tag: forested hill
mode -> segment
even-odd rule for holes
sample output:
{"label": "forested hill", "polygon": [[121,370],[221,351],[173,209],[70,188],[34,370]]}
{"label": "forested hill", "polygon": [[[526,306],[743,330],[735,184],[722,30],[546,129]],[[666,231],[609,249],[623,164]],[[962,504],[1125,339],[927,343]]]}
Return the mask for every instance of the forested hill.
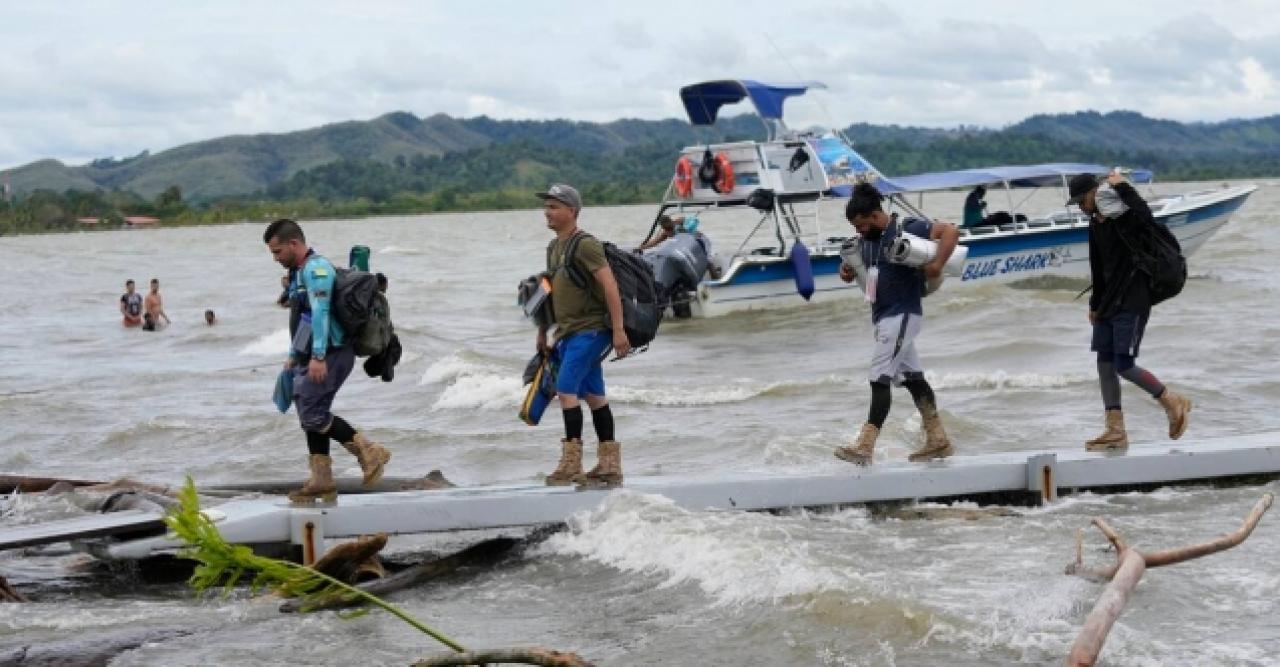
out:
{"label": "forested hill", "polygon": [[[291,133],[223,137],[123,159],[99,159],[88,165],[71,167],[47,159],[10,171],[11,184],[20,195],[37,189],[134,192],[150,199],[175,184],[188,202],[206,202],[230,196],[277,199],[303,197],[384,199],[400,192],[422,193],[447,188],[482,191],[537,187],[553,178],[646,194],[668,180],[676,149],[692,143],[762,137],[762,123],[752,116],[728,117],[711,129],[695,128],[680,120],[649,121],[629,119],[600,123],[566,121],[502,121],[485,117],[457,119],[441,114],[423,118],[397,111],[368,121],[349,121]],[[888,175],[999,164],[1080,161],[1154,168],[1161,180],[1280,175],[1280,116],[1215,123],[1182,123],[1148,118],[1133,112],[1038,115],[1001,130],[966,127],[939,129],[854,124],[845,130],[862,154]]]}

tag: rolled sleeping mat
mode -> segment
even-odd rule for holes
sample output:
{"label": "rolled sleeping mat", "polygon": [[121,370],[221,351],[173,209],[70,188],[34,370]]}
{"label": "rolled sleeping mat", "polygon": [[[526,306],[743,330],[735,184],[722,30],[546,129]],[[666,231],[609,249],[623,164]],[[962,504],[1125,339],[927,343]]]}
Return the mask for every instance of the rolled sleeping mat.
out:
{"label": "rolled sleeping mat", "polygon": [[[921,267],[935,258],[938,248],[937,242],[914,235],[903,231],[895,241],[890,249],[888,258],[890,262],[913,267]],[[944,267],[943,274],[949,276],[961,276],[968,251],[967,246],[958,243]]]}

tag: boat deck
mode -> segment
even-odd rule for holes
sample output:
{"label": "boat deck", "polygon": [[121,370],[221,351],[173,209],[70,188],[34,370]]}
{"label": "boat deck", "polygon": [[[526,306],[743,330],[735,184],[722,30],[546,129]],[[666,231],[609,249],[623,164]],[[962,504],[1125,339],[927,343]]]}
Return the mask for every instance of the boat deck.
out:
{"label": "boat deck", "polygon": [[[712,477],[670,475],[628,478],[626,491],[661,495],[690,510],[778,510],[911,500],[992,499],[1004,502],[1052,502],[1059,494],[1087,490],[1101,491],[1238,478],[1263,479],[1280,476],[1280,430],[1265,433],[1133,446],[1124,454],[1089,453],[1078,448],[967,455],[930,463],[880,463],[868,468],[849,467],[836,474],[729,474]],[[610,491],[536,485],[508,485],[339,496],[338,504],[326,507],[292,507],[283,496],[231,501],[207,510],[228,542],[269,547],[302,546],[304,558],[323,551],[324,541],[382,532],[395,535],[561,524],[575,513],[595,509]],[[131,512],[0,529],[0,550],[70,540],[100,558],[138,559],[171,552],[180,545],[163,534],[158,515]]]}

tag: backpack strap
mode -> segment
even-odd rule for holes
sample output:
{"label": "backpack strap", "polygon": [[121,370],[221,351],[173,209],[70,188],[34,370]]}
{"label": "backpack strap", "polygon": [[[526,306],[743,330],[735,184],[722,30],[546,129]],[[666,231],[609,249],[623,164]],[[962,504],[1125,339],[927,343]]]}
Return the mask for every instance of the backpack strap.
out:
{"label": "backpack strap", "polygon": [[564,255],[564,259],[561,268],[563,268],[574,285],[580,289],[587,289],[588,285],[588,278],[583,272],[575,263],[577,249],[582,239],[591,235],[584,231],[578,231],[569,239]]}

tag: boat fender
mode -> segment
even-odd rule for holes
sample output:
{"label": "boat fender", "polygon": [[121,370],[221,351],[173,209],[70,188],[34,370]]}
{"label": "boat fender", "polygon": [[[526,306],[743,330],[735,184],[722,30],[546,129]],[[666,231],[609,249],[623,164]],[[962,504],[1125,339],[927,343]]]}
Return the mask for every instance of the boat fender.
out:
{"label": "boat fender", "polygon": [[675,167],[674,184],[674,189],[677,195],[682,198],[687,198],[692,194],[693,186],[693,168],[692,161],[686,156],[681,156],[677,162]]}
{"label": "boat fender", "polygon": [[725,194],[731,193],[735,186],[735,178],[733,169],[730,161],[728,157],[724,152],[719,152],[714,159],[714,164],[717,175],[713,185],[714,190],[718,193]]}
{"label": "boat fender", "polygon": [[793,245],[790,256],[797,291],[807,302],[815,292],[815,288],[809,249],[798,239]]}

